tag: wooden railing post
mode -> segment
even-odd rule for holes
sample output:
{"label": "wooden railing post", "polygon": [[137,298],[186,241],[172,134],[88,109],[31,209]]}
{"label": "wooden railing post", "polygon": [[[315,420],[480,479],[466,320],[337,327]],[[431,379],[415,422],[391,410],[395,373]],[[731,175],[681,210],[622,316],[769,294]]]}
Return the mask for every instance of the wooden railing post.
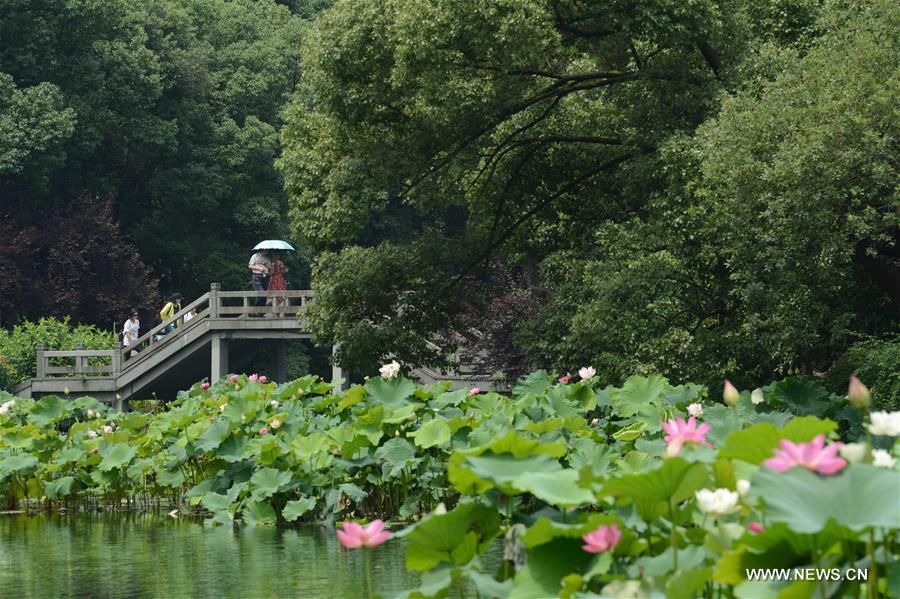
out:
{"label": "wooden railing post", "polygon": [[112,370],[112,376],[114,377],[121,373],[122,369],[123,353],[123,349],[116,349],[112,356],[112,362],[111,366]]}
{"label": "wooden railing post", "polygon": [[[75,374],[84,374],[85,370],[85,366],[87,362],[87,358],[76,354],[75,359]],[[82,342],[75,345],[77,351],[81,351],[85,350],[85,346]]]}
{"label": "wooden railing post", "polygon": [[209,299],[209,304],[210,318],[218,318],[219,314],[219,299],[218,295],[221,288],[221,283],[211,283],[210,290],[208,295]]}
{"label": "wooden railing post", "polygon": [[46,350],[46,346],[43,342],[36,345],[36,379],[41,380],[46,379],[46,359],[44,353]]}

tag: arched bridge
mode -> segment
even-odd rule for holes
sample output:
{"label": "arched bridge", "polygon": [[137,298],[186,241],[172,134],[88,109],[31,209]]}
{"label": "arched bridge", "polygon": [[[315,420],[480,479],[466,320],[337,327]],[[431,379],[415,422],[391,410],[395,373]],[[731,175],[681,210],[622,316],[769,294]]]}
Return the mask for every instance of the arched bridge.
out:
{"label": "arched bridge", "polygon": [[[246,291],[224,291],[214,282],[209,292],[187,305],[170,319],[150,329],[131,346],[112,350],[49,351],[38,346],[36,377],[12,389],[17,395],[29,397],[56,394],[89,395],[126,409],[128,399],[172,399],[178,391],[205,377],[213,381],[229,373],[229,364],[245,347],[267,341],[272,349],[272,379],[283,383],[286,373],[286,345],[288,340],[310,338],[303,311],[314,294],[308,290],[295,290],[266,292]],[[178,328],[157,341],[157,336],[171,323]],[[341,379],[341,368],[333,367],[333,380]],[[259,297],[271,300],[267,305],[256,306]]]}

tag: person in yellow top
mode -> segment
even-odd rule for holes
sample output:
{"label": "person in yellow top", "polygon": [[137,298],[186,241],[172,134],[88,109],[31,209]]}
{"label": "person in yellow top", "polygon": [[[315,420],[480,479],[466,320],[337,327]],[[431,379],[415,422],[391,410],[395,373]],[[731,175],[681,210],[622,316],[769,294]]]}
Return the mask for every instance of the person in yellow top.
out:
{"label": "person in yellow top", "polygon": [[[169,320],[178,312],[182,309],[182,295],[179,293],[174,293],[171,297],[170,301],[165,304],[159,314],[162,322],[164,323]],[[176,327],[175,322],[169,323],[157,337],[157,341],[163,336],[172,332]]]}

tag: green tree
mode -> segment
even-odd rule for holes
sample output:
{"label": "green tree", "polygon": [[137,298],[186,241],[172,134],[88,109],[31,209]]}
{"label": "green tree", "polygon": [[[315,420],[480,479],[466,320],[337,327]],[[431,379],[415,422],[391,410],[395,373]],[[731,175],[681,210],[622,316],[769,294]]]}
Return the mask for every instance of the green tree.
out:
{"label": "green tree", "polygon": [[707,381],[729,377],[748,386],[791,371],[827,370],[842,351],[860,338],[896,330],[898,302],[898,176],[896,166],[900,80],[896,74],[898,9],[893,3],[878,1],[834,6],[823,12],[819,26],[822,35],[804,53],[790,47],[772,55],[781,72],[768,84],[753,80],[723,102],[720,112],[690,137],[673,138],[663,151],[667,188],[652,196],[645,212],[622,223],[606,222],[595,230],[593,254],[556,253],[544,261],[544,272],[556,291],[554,303],[519,336],[536,360],[574,365],[593,361],[613,381],[630,372],[662,372],[677,378],[695,377]]}
{"label": "green tree", "polygon": [[[344,341],[343,357],[353,367],[369,367],[375,357],[354,349],[379,338],[379,353],[419,359],[427,354],[426,337],[456,325],[471,281],[499,248],[540,256],[560,239],[584,236],[594,222],[641,207],[622,198],[637,195],[656,163],[655,148],[674,131],[692,131],[708,112],[728,75],[722,62],[743,47],[739,23],[723,17],[719,2],[586,5],[569,2],[460,0],[438,3],[409,0],[400,2],[340,2],[320,16],[306,46],[303,83],[283,133],[284,155],[280,162],[291,198],[296,232],[323,253],[314,276],[323,300],[317,305],[320,336]],[[363,261],[382,271],[364,279],[353,267]],[[410,335],[391,334],[400,326],[410,328]],[[380,293],[367,289],[377,279]],[[408,326],[394,322],[401,312]]]}
{"label": "green tree", "polygon": [[[40,223],[49,211],[60,210],[82,196],[110,198],[126,235],[162,281],[163,288],[195,295],[208,289],[209,281],[220,281],[229,287],[246,286],[248,249],[259,239],[288,236],[286,197],[274,161],[278,151],[279,112],[299,78],[300,42],[308,22],[272,0],[192,0],[185,2],[172,0],[83,2],[78,0],[0,1],[0,93],[0,185],[3,189],[2,212],[22,228]],[[294,274],[303,270],[302,259],[291,264]]]}

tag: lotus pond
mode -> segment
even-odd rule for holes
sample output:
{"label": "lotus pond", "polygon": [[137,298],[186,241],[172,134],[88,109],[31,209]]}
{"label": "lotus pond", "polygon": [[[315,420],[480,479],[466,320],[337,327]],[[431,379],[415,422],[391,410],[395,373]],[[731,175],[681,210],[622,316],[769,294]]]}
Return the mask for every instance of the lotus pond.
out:
{"label": "lotus pond", "polygon": [[[231,597],[364,597],[361,554],[342,550],[333,532],[314,525],[295,528],[257,527],[240,528],[206,527],[194,521],[153,514],[106,513],[97,515],[55,516],[0,516],[0,597],[27,599],[78,597],[128,598]],[[403,590],[414,583],[416,577],[404,568],[403,543],[390,543],[373,555],[373,572],[386,592]]]}
{"label": "lotus pond", "polygon": [[[673,385],[660,376],[633,377],[620,387],[600,387],[587,367],[577,381],[540,371],[520,381],[508,396],[476,389],[451,391],[443,385],[418,386],[387,366],[382,375],[335,394],[329,384],[310,376],[278,386],[256,376],[230,376],[214,383],[198,382],[160,413],[115,413],[92,398],[44,397],[40,401],[0,397],[0,492],[7,507],[67,515],[63,520],[17,517],[3,523],[4,561],[46,542],[45,555],[91,556],[103,551],[84,539],[134,539],[170,556],[160,561],[179,572],[196,562],[200,575],[239,581],[214,587],[247,589],[245,596],[311,596],[296,585],[324,574],[335,596],[445,597],[448,593],[484,597],[900,597],[900,470],[900,413],[872,409],[866,388],[855,380],[846,397],[833,395],[811,380],[795,377],[743,392],[727,385],[720,401],[701,385]],[[197,593],[190,575],[144,577],[136,567],[127,582],[146,594],[174,594],[180,579],[190,595]],[[784,581],[748,580],[755,568],[798,569]],[[94,576],[108,577],[125,546],[95,560]],[[4,576],[26,565],[3,561]],[[863,580],[844,574],[852,569],[867,573]],[[86,529],[112,517],[95,534]],[[87,513],[95,524],[78,526]]]}

